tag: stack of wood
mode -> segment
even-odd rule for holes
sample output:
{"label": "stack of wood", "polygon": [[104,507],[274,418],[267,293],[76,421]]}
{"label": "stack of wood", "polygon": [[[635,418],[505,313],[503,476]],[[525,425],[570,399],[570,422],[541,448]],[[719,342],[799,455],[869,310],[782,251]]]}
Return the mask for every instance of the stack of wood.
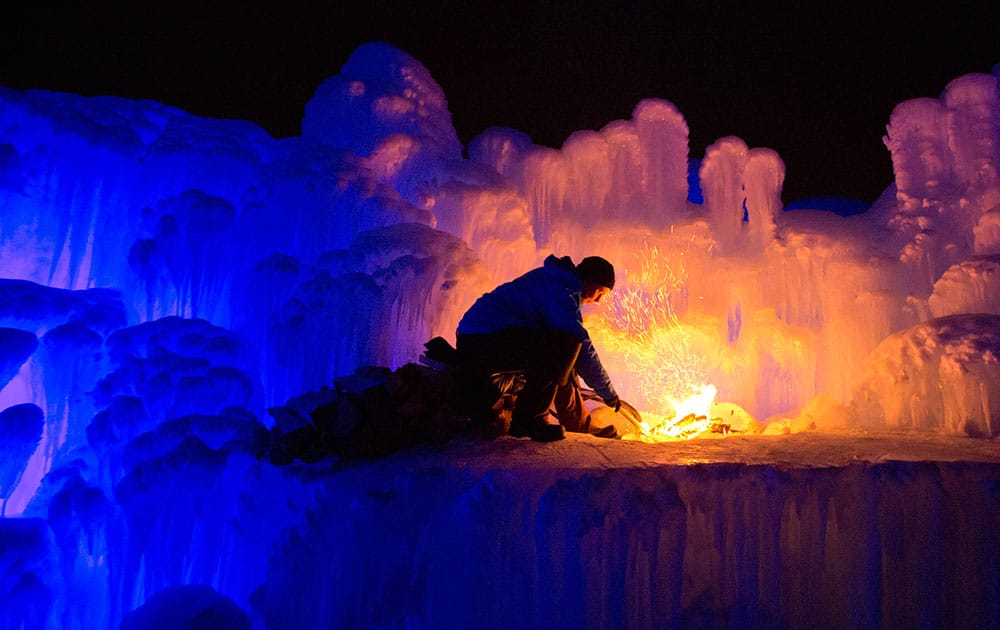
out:
{"label": "stack of wood", "polygon": [[455,373],[411,363],[394,371],[381,367],[361,367],[351,376],[335,379],[332,399],[315,407],[307,418],[290,406],[270,408],[269,412],[276,421],[268,455],[272,463],[280,465],[290,463],[296,459],[311,462],[330,457],[349,459],[381,457],[403,449],[423,444],[439,444],[448,441],[467,428],[470,423],[468,415],[462,412]]}

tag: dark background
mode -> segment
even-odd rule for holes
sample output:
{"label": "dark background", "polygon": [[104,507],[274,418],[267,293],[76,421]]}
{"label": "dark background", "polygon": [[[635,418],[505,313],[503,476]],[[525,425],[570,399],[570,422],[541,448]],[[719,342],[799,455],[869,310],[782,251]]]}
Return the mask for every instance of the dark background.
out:
{"label": "dark background", "polygon": [[739,135],[750,146],[776,149],[786,163],[785,203],[807,196],[849,196],[872,202],[893,179],[891,158],[881,141],[893,107],[904,99],[938,96],[950,80],[970,72],[990,72],[1000,57],[1000,2],[951,3],[931,8],[915,2],[852,7],[843,3],[801,2],[747,8],[734,1],[686,3],[654,2],[457,2],[409,3],[381,0],[350,5],[337,2],[264,6],[205,0],[199,5],[135,2],[118,6],[42,2],[4,9],[0,29],[0,86],[157,100],[201,116],[251,120],[278,137],[297,135],[306,102],[323,80],[336,74],[358,44],[376,40],[388,41],[419,59],[444,89],[460,140],[465,143],[488,126],[509,126],[529,134],[536,143],[558,148],[573,130],[599,129],[614,119],[628,119],[640,98],[655,97],[672,101],[689,122],[691,158],[700,158],[708,145],[724,135]]}

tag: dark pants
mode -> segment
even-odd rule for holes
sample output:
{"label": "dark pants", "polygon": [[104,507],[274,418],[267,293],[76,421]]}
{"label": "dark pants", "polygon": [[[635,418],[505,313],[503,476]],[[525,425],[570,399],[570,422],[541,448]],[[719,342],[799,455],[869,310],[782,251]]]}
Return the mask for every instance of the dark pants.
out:
{"label": "dark pants", "polygon": [[[457,348],[463,364],[481,381],[499,373],[517,372],[523,375],[523,386],[516,396],[512,416],[513,422],[527,422],[544,417],[554,405],[555,416],[568,431],[588,431],[588,412],[584,405],[574,366],[582,344],[571,334],[559,331],[518,328],[507,328],[495,333],[457,336]],[[501,393],[486,387],[487,397]]]}

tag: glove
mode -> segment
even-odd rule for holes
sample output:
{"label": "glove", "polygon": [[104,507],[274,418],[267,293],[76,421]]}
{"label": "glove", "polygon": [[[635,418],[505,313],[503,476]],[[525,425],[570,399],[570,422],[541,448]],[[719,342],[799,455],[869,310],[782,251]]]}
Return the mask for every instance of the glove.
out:
{"label": "glove", "polygon": [[621,405],[621,401],[618,396],[614,396],[604,400],[604,402],[607,406],[612,408],[616,413],[619,412]]}

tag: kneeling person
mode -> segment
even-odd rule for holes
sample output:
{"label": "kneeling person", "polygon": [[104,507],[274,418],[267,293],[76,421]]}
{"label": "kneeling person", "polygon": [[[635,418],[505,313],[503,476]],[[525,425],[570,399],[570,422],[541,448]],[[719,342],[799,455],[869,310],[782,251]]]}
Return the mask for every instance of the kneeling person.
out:
{"label": "kneeling person", "polygon": [[[581,306],[588,303],[597,303],[613,289],[615,280],[613,265],[601,257],[587,257],[575,266],[570,258],[549,255],[541,266],[481,296],[464,315],[457,328],[457,348],[464,364],[480,371],[485,379],[498,372],[517,371],[524,375],[524,384],[516,399],[511,418],[510,434],[516,437],[527,436],[540,441],[552,441],[564,438],[564,430],[586,432],[590,430],[590,418],[580,392],[577,374],[611,407],[618,411],[620,401],[583,324]],[[550,422],[548,411],[551,406],[559,423]]]}

